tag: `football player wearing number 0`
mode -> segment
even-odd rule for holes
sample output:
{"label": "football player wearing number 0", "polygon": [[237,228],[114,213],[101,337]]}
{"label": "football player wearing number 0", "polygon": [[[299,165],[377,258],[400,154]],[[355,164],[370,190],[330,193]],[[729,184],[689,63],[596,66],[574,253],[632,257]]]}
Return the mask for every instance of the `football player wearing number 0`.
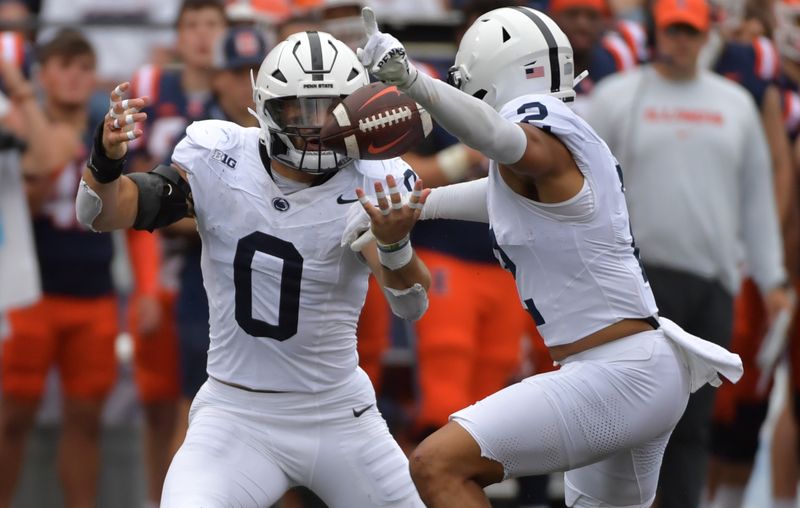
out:
{"label": "football player wearing number 0", "polygon": [[421,443],[411,458],[411,474],[427,507],[489,507],[481,487],[504,478],[565,471],[566,504],[570,506],[648,507],[653,501],[664,447],[687,402],[689,393],[707,382],[719,383],[718,372],[735,381],[742,373],[739,357],[688,334],[668,320],[659,319],[650,286],[639,263],[628,220],[619,166],[602,139],[564,103],[575,99],[572,50],[565,35],[549,17],[531,8],[499,8],[478,18],[461,41],[448,84],[429,78],[409,65],[404,48],[393,36],[379,32],[371,10],[362,11],[369,39],[358,58],[380,80],[397,86],[419,103],[448,131],[492,160],[488,179],[434,189],[427,202],[425,216],[483,219],[490,224],[498,259],[515,277],[521,301],[536,322],[554,360],[563,365],[559,371],[530,377],[452,415],[450,422]]}
{"label": "football player wearing number 0", "polygon": [[[375,393],[365,373],[357,366],[356,327],[371,270],[382,284],[394,312],[405,319],[418,319],[427,308],[428,271],[413,253],[407,237],[428,195],[414,173],[402,160],[356,161],[327,150],[319,141],[319,130],[340,99],[369,82],[366,71],[349,47],[324,32],[301,32],[278,44],[265,58],[253,83],[254,107],[261,128],[247,128],[217,120],[194,122],[173,151],[171,166],[157,166],[152,172],[120,176],[128,141],[143,135],[139,129],[121,130],[115,118],[146,105],[146,98],[121,99],[128,85],[120,85],[110,96],[115,106],[100,129],[77,203],[82,221],[97,231],[131,227],[152,230],[191,214],[195,217],[202,242],[202,271],[210,307],[209,379],[192,402],[187,438],[170,465],[161,500],[161,507],[270,507],[290,486],[306,485],[332,507],[416,507],[423,506],[409,475],[407,460],[375,407]],[[364,205],[374,216],[372,231],[379,246],[370,245],[358,256],[341,241],[349,217]]]}

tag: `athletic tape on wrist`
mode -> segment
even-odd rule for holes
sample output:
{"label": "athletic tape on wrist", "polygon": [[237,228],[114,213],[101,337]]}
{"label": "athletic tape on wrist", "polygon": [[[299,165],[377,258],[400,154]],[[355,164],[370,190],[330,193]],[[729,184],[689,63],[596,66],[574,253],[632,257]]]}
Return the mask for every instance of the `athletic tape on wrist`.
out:
{"label": "athletic tape on wrist", "polygon": [[378,242],[378,255],[379,261],[383,266],[392,271],[400,269],[409,264],[413,256],[413,251],[410,240],[406,236],[406,239],[398,249],[389,251],[383,250],[388,246],[383,246]]}

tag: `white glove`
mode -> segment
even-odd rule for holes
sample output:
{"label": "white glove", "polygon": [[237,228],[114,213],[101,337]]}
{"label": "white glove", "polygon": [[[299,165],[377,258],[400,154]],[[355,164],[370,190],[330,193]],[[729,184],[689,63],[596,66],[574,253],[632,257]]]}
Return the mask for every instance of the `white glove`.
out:
{"label": "white glove", "polygon": [[396,38],[391,35],[380,32],[372,8],[366,7],[362,9],[362,17],[368,41],[363,49],[357,48],[357,55],[361,63],[365,66],[367,70],[381,81],[390,85],[395,85],[404,90],[411,86],[417,77],[418,71],[414,66],[409,64],[405,48]]}
{"label": "white glove", "polygon": [[[345,228],[342,235],[341,244],[342,247],[348,246],[355,251],[360,251],[364,245],[374,238],[371,234],[366,241],[358,241],[366,232],[370,231],[371,225],[370,218],[359,201],[351,205],[347,215]],[[355,246],[353,242],[357,242]]]}

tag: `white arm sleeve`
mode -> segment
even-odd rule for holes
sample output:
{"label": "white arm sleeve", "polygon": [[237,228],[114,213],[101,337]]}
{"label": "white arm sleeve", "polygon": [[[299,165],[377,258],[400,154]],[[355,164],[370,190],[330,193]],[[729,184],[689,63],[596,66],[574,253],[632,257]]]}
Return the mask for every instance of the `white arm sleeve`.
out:
{"label": "white arm sleeve", "polygon": [[435,219],[453,219],[488,223],[489,219],[486,198],[488,178],[481,179],[439,187],[432,190],[425,203],[420,216],[420,220]]}
{"label": "white arm sleeve", "polygon": [[522,128],[517,124],[505,119],[489,105],[474,97],[470,96],[439,80],[430,77],[421,72],[417,72],[417,79],[404,91],[426,109],[439,124],[465,144],[479,151],[491,159],[501,164],[513,164],[521,159],[527,146],[527,138]]}

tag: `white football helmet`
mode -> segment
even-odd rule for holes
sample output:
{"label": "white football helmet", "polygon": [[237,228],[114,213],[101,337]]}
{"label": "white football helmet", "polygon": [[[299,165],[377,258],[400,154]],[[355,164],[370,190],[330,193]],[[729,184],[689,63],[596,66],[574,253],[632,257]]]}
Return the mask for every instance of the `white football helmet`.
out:
{"label": "white football helmet", "polygon": [[800,1],[796,0],[778,0],[775,4],[775,18],[776,22],[774,32],[774,39],[778,50],[781,55],[795,62],[800,62]]}
{"label": "white football helmet", "polygon": [[479,17],[464,35],[459,46],[454,65],[450,70],[448,82],[465,92],[481,99],[497,109],[514,98],[524,94],[543,93],[552,95],[566,102],[575,100],[573,51],[567,37],[554,21],[542,12],[526,7],[505,7],[493,10]]}
{"label": "white football helmet", "polygon": [[327,149],[321,143],[319,137],[320,130],[333,109],[343,98],[369,82],[367,72],[351,49],[328,33],[310,31],[295,33],[277,45],[265,58],[253,83],[253,96],[256,108],[255,114],[260,124],[262,141],[266,144],[270,157],[290,167],[312,173],[322,173],[339,170],[352,160]]}

